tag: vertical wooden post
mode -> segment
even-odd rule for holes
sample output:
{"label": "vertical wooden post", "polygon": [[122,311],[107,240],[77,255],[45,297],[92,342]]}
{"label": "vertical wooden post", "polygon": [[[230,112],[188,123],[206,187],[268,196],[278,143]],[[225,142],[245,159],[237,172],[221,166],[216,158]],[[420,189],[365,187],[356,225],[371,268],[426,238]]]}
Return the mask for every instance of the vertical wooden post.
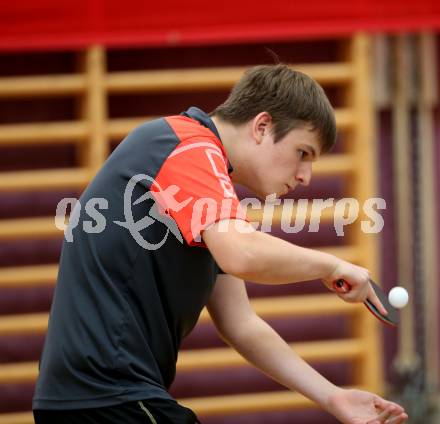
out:
{"label": "vertical wooden post", "polygon": [[[394,53],[395,61],[395,86],[393,102],[393,145],[395,201],[396,234],[397,248],[397,270],[398,284],[406,288],[412,299],[413,295],[411,280],[413,275],[412,233],[412,207],[413,203],[411,186],[413,179],[410,161],[411,153],[411,142],[410,138],[411,132],[410,114],[411,91],[410,84],[412,76],[410,61],[409,44],[408,35],[399,35],[395,40]],[[401,312],[401,324],[399,328],[398,356],[396,362],[397,367],[402,371],[412,368],[416,361],[413,320],[414,312],[411,302]]]}
{"label": "vertical wooden post", "polygon": [[[360,205],[360,214],[355,226],[349,233],[350,243],[358,247],[362,261],[361,265],[369,269],[374,277],[378,275],[377,247],[377,236],[373,234],[367,234],[362,231],[361,221],[366,219],[362,206],[369,197],[377,197],[376,180],[377,166],[375,132],[375,123],[372,98],[373,90],[371,82],[372,74],[371,59],[372,55],[370,38],[364,34],[356,34],[352,39],[348,53],[354,69],[354,78],[349,93],[349,100],[354,110],[355,122],[351,138],[346,145],[354,156],[356,173],[349,185],[349,193],[357,199]],[[355,370],[355,377],[358,382],[374,392],[382,392],[382,375],[381,346],[377,322],[368,314],[362,314],[353,327],[358,336],[364,340],[366,347],[364,357]]]}
{"label": "vertical wooden post", "polygon": [[437,72],[435,38],[434,34],[424,33],[417,36],[418,52],[419,86],[417,98],[418,118],[418,147],[420,162],[420,171],[419,175],[420,189],[418,195],[420,199],[421,211],[420,211],[422,239],[421,270],[424,283],[425,306],[424,317],[426,335],[425,346],[427,370],[427,380],[432,388],[438,389],[439,379],[439,338],[437,325],[432,325],[439,321],[438,302],[438,271],[437,260],[438,256],[437,223],[436,217],[437,207],[435,188],[436,175],[434,164],[435,158],[433,108],[436,102],[437,84]]}
{"label": "vertical wooden post", "polygon": [[89,142],[81,153],[80,161],[83,166],[89,167],[91,179],[105,160],[108,154],[108,143],[106,131],[107,109],[107,103],[105,83],[106,68],[105,49],[101,46],[92,46],[87,49],[84,56],[82,66],[86,76],[87,85],[86,94],[83,104],[81,113],[83,117],[88,123],[90,133]]}

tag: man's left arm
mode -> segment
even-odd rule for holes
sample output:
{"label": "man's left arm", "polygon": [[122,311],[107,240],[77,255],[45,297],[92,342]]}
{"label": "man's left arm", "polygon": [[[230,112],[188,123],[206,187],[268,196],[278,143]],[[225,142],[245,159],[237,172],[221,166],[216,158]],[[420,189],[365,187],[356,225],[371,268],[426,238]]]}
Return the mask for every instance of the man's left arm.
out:
{"label": "man's left arm", "polygon": [[389,423],[398,424],[405,422],[408,417],[401,406],[368,392],[357,390],[350,390],[337,387],[326,379],[299,357],[283,339],[263,320],[253,312],[243,281],[235,277],[226,274],[218,276],[214,290],[207,306],[211,316],[221,337],[247,360],[270,377],[286,387],[299,392],[316,403],[322,408],[336,417],[343,424]]}
{"label": "man's left arm", "polygon": [[317,403],[326,410],[329,396],[340,389],[327,380],[316,371],[297,355],[291,348],[271,327],[252,310],[243,280],[225,274],[219,276],[207,307],[221,337],[247,360],[273,379],[290,389],[298,391]]}

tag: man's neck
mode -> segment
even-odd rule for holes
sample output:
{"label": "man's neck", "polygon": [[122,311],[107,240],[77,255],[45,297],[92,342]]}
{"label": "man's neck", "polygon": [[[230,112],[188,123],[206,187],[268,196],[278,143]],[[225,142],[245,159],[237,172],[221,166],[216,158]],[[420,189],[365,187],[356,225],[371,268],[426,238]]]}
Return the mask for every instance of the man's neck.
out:
{"label": "man's neck", "polygon": [[213,116],[211,118],[218,131],[223,145],[226,151],[227,156],[229,161],[234,169],[231,175],[231,179],[235,182],[239,183],[240,175],[240,160],[241,152],[240,139],[242,138],[242,134],[243,128],[235,126],[219,118],[220,117]]}

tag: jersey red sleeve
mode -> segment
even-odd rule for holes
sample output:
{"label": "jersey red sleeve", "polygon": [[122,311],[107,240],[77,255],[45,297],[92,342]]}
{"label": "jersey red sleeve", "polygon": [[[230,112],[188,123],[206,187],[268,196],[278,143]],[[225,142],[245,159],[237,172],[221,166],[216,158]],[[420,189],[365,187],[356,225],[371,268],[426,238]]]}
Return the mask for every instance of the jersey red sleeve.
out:
{"label": "jersey red sleeve", "polygon": [[204,229],[218,221],[226,219],[241,219],[246,220],[245,210],[241,207],[229,175],[225,156],[223,151],[215,141],[210,139],[197,139],[197,141],[184,142],[180,143],[163,164],[151,188],[152,193],[161,209],[175,220],[183,237],[189,245],[203,245],[201,234]]}

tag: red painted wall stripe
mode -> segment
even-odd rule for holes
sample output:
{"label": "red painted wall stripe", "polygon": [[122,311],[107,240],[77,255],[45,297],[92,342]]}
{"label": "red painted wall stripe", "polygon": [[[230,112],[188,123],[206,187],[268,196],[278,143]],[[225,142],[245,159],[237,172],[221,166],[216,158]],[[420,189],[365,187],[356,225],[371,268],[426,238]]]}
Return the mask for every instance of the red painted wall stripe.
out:
{"label": "red painted wall stripe", "polygon": [[433,0],[406,1],[398,0],[341,0],[335,3],[324,0],[315,0],[304,2],[294,2],[290,0],[279,0],[270,7],[263,9],[250,0],[223,0],[219,2],[196,0],[185,2],[174,0],[163,1],[127,0],[123,2],[116,0],[37,0],[23,0],[3,4],[0,10],[0,50],[65,49],[74,49],[97,43],[113,46],[129,46],[140,45],[151,46],[203,44],[260,41],[272,41],[289,39],[340,36],[361,30],[372,31],[392,31],[434,29],[440,28],[440,2]]}

